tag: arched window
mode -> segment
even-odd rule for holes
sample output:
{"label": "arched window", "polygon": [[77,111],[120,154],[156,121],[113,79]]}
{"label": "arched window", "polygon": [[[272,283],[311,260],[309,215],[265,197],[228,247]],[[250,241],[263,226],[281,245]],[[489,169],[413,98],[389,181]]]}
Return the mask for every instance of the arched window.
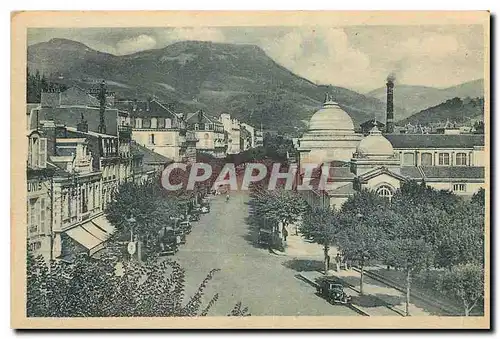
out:
{"label": "arched window", "polygon": [[376,192],[379,196],[383,198],[387,198],[390,201],[392,199],[393,193],[392,189],[389,186],[383,185],[379,187]]}

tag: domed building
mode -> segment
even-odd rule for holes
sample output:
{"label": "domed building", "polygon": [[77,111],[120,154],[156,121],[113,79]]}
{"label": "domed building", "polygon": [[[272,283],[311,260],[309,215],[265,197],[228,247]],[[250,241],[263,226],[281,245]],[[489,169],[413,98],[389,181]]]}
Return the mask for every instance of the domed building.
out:
{"label": "domed building", "polygon": [[350,116],[328,95],[323,105],[311,118],[308,131],[297,141],[297,149],[300,155],[300,160],[301,164],[311,163],[320,164],[325,162],[338,161],[348,162],[351,158],[362,138],[361,134],[355,133],[354,128],[354,124]]}
{"label": "domed building", "polygon": [[[433,188],[451,191],[460,196],[470,196],[484,186],[484,135],[406,134],[387,133],[383,134],[378,127],[382,125],[376,118],[370,121],[372,126],[365,138],[354,131],[354,125],[350,116],[327,94],[325,104],[311,117],[308,131],[296,141],[295,145],[299,154],[299,172],[297,186],[306,201],[312,206],[320,206],[338,208],[352,195],[362,189],[372,190],[381,196],[390,199],[404,182],[411,180],[425,183]],[[305,171],[308,164],[316,164],[314,171]]]}

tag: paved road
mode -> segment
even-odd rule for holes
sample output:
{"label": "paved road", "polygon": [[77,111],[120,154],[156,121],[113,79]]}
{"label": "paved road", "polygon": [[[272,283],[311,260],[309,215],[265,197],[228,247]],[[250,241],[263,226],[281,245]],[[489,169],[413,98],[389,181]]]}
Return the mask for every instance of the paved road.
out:
{"label": "paved road", "polygon": [[248,215],[248,195],[244,193],[233,193],[230,201],[226,203],[223,195],[212,199],[210,214],[202,215],[201,221],[193,224],[193,230],[187,238],[187,242],[173,258],[186,269],[187,296],[192,295],[211,268],[221,269],[210,283],[206,291],[205,302],[209,300],[214,293],[219,293],[219,300],[208,315],[226,316],[238,301],[249,308],[249,312],[253,315],[359,315],[345,306],[335,306],[316,296],[311,286],[295,278],[297,272],[281,264],[290,258],[270,254],[267,250],[255,247],[247,238],[248,230],[245,219]]}

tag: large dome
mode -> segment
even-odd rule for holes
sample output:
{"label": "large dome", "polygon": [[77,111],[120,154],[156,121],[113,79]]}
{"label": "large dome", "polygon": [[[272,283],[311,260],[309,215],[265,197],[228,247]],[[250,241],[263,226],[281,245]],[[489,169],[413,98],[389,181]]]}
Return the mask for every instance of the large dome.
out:
{"label": "large dome", "polygon": [[379,129],[375,125],[371,130],[369,135],[362,139],[357,148],[357,153],[368,157],[372,156],[377,157],[390,157],[394,155],[393,145],[384,137]]}
{"label": "large dome", "polygon": [[354,133],[354,126],[353,122],[351,118],[346,112],[341,109],[337,103],[331,100],[327,100],[324,104],[322,108],[315,113],[310,120],[309,127],[309,131],[334,131],[343,132]]}

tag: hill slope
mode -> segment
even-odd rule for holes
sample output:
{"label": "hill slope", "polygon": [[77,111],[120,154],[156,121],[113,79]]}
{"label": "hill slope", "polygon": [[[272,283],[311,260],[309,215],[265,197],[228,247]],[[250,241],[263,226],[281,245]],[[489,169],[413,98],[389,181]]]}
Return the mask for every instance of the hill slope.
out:
{"label": "hill slope", "polygon": [[[394,89],[394,104],[403,109],[399,111],[395,108],[395,117],[396,121],[403,120],[415,113],[430,107],[437,105],[455,97],[462,98],[471,97],[469,98],[484,97],[484,81],[481,79],[442,89],[422,86],[398,85],[397,82]],[[372,91],[366,94],[367,95],[376,98],[385,103],[386,101],[386,88],[384,87]]]}
{"label": "hill slope", "polygon": [[294,74],[268,57],[262,49],[253,45],[240,45],[193,41],[178,42],[161,49],[144,51],[124,56],[116,56],[96,51],[80,43],[63,39],[53,39],[47,42],[36,44],[28,47],[28,67],[31,72],[38,70],[52,78],[52,81],[60,82],[70,85],[74,84],[86,88],[105,78],[111,91],[124,98],[154,96],[171,105],[176,111],[185,111],[203,109],[209,114],[217,115],[222,112],[228,112],[243,121],[260,127],[261,122],[264,128],[296,133],[321,105],[327,90],[351,116],[357,124],[376,116],[382,120],[385,115],[385,104],[379,100],[344,88],[332,86],[319,86]]}
{"label": "hill slope", "polygon": [[425,125],[432,123],[446,122],[448,120],[452,122],[462,123],[466,123],[472,120],[483,120],[484,112],[484,98],[466,99],[461,99],[457,97],[432,107],[421,111],[401,121],[404,124],[408,123],[415,124],[419,123]]}

